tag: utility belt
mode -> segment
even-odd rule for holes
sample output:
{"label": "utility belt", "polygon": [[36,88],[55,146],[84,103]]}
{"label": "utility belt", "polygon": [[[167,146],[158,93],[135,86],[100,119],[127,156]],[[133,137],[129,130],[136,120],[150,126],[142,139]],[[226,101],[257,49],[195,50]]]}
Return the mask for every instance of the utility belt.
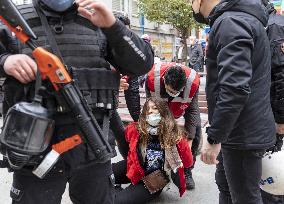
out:
{"label": "utility belt", "polygon": [[[118,106],[118,92],[120,80],[119,74],[114,71],[110,70],[106,68],[77,68],[71,67],[68,71],[79,88],[82,94],[86,100],[88,104],[92,110],[105,110],[103,111],[93,111],[96,112],[101,112],[113,110]],[[68,106],[62,98],[58,93],[55,94],[57,103],[56,112],[61,113],[67,113],[71,111]],[[96,115],[100,118],[98,114],[94,113],[96,117]]]}

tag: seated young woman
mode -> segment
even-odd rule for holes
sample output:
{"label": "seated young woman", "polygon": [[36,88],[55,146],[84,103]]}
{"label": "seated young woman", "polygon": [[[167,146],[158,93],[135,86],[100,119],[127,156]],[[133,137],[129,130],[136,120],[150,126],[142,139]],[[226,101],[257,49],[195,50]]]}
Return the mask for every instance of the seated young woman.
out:
{"label": "seated young woman", "polygon": [[113,170],[116,184],[125,184],[132,183],[124,189],[116,189],[115,198],[115,203],[118,204],[146,203],[159,196],[162,191],[168,184],[171,180],[175,183],[179,189],[180,196],[182,196],[186,188],[184,172],[184,168],[190,168],[193,162],[192,155],[187,140],[183,138],[184,132],[179,128],[168,107],[167,102],[154,98],[149,98],[144,105],[143,109],[138,122],[129,124],[125,130],[125,138],[128,144],[128,154],[127,159],[113,164]]}

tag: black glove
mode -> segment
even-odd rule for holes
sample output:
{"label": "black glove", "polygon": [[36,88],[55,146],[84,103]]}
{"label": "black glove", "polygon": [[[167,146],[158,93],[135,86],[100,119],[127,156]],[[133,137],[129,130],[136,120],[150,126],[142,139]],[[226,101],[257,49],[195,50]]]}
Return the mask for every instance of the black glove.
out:
{"label": "black glove", "polygon": [[267,150],[267,152],[271,152],[270,151],[273,153],[276,152],[281,151],[281,149],[283,145],[283,140],[284,134],[278,134],[277,132],[276,137],[276,141],[275,145]]}
{"label": "black glove", "polygon": [[8,159],[5,157],[3,157],[3,160],[0,160],[0,168],[8,168],[9,166]]}

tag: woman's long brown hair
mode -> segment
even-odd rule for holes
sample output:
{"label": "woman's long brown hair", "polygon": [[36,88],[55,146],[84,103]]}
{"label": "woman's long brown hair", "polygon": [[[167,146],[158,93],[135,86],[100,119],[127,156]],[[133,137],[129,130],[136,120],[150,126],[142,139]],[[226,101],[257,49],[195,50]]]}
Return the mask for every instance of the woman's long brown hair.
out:
{"label": "woman's long brown hair", "polygon": [[149,106],[149,101],[152,101],[156,106],[160,114],[161,118],[161,120],[158,127],[158,135],[161,146],[163,149],[172,147],[173,146],[181,139],[184,133],[178,126],[172,114],[169,109],[167,102],[153,97],[149,97],[151,98],[148,98],[143,107],[138,123],[138,129],[140,136],[141,141],[143,146],[146,146],[149,141],[150,136],[147,130],[149,126],[146,120],[147,114],[148,116]]}

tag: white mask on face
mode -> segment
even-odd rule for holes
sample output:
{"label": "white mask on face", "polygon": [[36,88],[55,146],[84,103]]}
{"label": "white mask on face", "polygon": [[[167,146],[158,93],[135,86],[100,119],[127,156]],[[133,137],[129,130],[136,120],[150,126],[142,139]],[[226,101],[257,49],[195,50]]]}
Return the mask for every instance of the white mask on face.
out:
{"label": "white mask on face", "polygon": [[176,94],[173,94],[166,89],[167,94],[172,97],[176,97],[179,96],[180,92],[179,90]]}
{"label": "white mask on face", "polygon": [[151,126],[154,127],[158,126],[161,120],[161,118],[160,113],[155,114],[153,113],[151,114],[149,114],[146,118],[147,123]]}

